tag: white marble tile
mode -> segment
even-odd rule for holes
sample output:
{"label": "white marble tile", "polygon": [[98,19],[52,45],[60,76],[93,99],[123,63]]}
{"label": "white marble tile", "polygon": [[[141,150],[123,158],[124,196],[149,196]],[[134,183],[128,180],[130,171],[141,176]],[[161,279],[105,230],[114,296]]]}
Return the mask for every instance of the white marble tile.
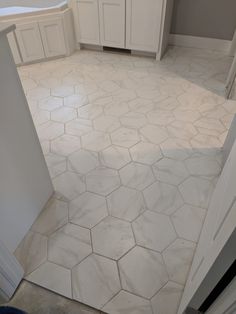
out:
{"label": "white marble tile", "polygon": [[131,156],[133,160],[133,161],[143,163],[149,165],[151,165],[162,158],[163,157],[160,149],[159,146],[151,143],[145,142],[141,142],[130,148],[130,150]]}
{"label": "white marble tile", "polygon": [[191,139],[191,144],[194,150],[198,152],[200,152],[207,155],[215,155],[216,151],[222,148],[222,146],[218,138],[218,137],[210,135],[204,134],[198,134]]}
{"label": "white marble tile", "polygon": [[55,87],[51,89],[51,93],[53,96],[62,97],[70,96],[70,95],[74,94],[74,87],[70,85],[63,85],[62,83],[62,85]]}
{"label": "white marble tile", "polygon": [[146,113],[154,108],[154,105],[152,101],[150,100],[140,98],[136,98],[136,99],[130,101],[128,104],[131,110],[133,110],[135,112]]}
{"label": "white marble tile", "polygon": [[72,135],[77,136],[81,136],[90,132],[94,129],[92,129],[92,124],[90,120],[82,119],[76,119],[72,121],[66,123],[65,128],[66,133]]}
{"label": "white marble tile", "polygon": [[146,248],[154,250],[161,252],[170,244],[176,239],[176,234],[172,224],[170,218],[165,215],[160,214],[149,211],[145,211],[142,215],[137,218],[132,224],[136,241],[137,244]]}
{"label": "white marble tile", "polygon": [[37,109],[34,112],[34,114],[32,116],[34,123],[36,127],[41,125],[45,123],[50,120],[50,112],[45,110]]}
{"label": "white marble tile", "polygon": [[[55,199],[70,201],[69,218],[74,225],[91,229],[105,219],[109,215],[129,224],[137,219],[134,224],[139,224],[139,234],[144,244],[156,249],[170,241],[170,224],[152,219],[150,226],[143,218],[142,214],[148,207],[151,216],[168,215],[174,224],[180,238],[196,242],[201,224],[199,213],[203,213],[202,206],[206,207],[214,184],[212,177],[216,177],[220,170],[220,151],[230,123],[236,109],[235,100],[226,101],[218,94],[223,87],[222,72],[228,62],[218,53],[211,53],[190,48],[170,48],[161,64],[149,59],[118,54],[82,50],[69,57],[44,63],[25,66],[18,69],[24,84],[30,108],[50,170],[56,188]],[[150,309],[143,300],[127,291],[119,293],[120,287],[114,290],[110,289],[107,278],[103,276],[103,272],[95,269],[97,263],[91,263],[91,267],[85,267],[81,273],[83,278],[81,287],[91,279],[84,297],[94,306],[100,308],[108,302],[111,313],[131,312],[136,313],[150,313]],[[145,292],[155,290],[153,300],[153,314],[175,314],[178,293],[173,292],[172,285],[161,288],[164,284],[156,275],[144,275],[150,271],[145,261],[139,271],[133,270],[136,259],[130,265],[137,291],[144,289]],[[60,228],[64,217],[62,209],[51,209],[37,223],[37,232],[50,233]],[[24,258],[33,270],[45,261],[42,257],[46,252],[44,240],[37,238],[32,250],[30,244],[25,246]],[[178,256],[181,251],[178,246],[173,256],[178,271],[173,270],[173,275],[180,276],[182,263]],[[122,173],[122,180],[134,188],[121,186],[118,170]],[[116,271],[108,276],[114,286]],[[94,271],[96,285],[90,277],[90,269]],[[32,265],[28,259],[27,248],[31,251]],[[101,258],[104,270],[106,276],[106,259]],[[193,177],[188,178],[183,163]],[[98,163],[97,156],[103,167],[97,169]],[[157,277],[158,289],[155,284],[153,277]],[[36,281],[40,284],[40,277],[36,276]],[[38,245],[39,257],[36,259]],[[153,262],[153,268],[159,265]],[[126,271],[127,279],[130,271]],[[151,253],[156,252],[147,248]]]}
{"label": "white marble tile", "polygon": [[142,190],[153,183],[155,180],[153,173],[150,167],[146,165],[141,164],[132,162],[133,163],[131,163],[127,165],[119,171],[121,179],[122,184],[129,187],[134,188],[138,190]]}
{"label": "white marble tile", "polygon": [[57,109],[52,112],[51,115],[51,120],[54,121],[65,123],[69,121],[73,120],[77,118],[77,113],[75,109],[67,107],[63,107],[58,109]]}
{"label": "white marble tile", "polygon": [[85,174],[99,166],[99,162],[97,153],[84,150],[80,150],[72,154],[68,157],[68,169],[74,172],[80,173],[81,174]]}
{"label": "white marble tile", "polygon": [[120,123],[118,118],[112,116],[108,116],[102,115],[93,120],[95,130],[101,131],[105,132],[110,133],[114,131],[120,127]]}
{"label": "white marble tile", "polygon": [[86,149],[94,151],[100,151],[108,147],[111,143],[110,139],[109,134],[103,132],[97,131],[93,131],[89,133],[88,134],[82,135],[81,139],[82,143],[82,147],[83,147]]}
{"label": "white marble tile", "polygon": [[128,149],[121,147],[113,145],[100,152],[100,158],[102,165],[107,166],[105,167],[113,168],[118,170],[127,164],[131,161],[130,155]]}
{"label": "white marble tile", "polygon": [[117,260],[122,256],[135,245],[135,243],[130,223],[121,220],[113,217],[109,216],[97,225],[91,230],[92,242],[93,248],[93,252],[103,256],[108,257],[112,259]]}
{"label": "white marble tile", "polygon": [[85,184],[83,178],[79,174],[72,172],[68,171],[58,176],[53,180],[53,184],[58,195],[64,199],[69,200],[75,199],[77,196],[85,191]]}
{"label": "white marble tile", "polygon": [[213,190],[213,184],[209,181],[208,180],[197,177],[190,177],[182,183],[179,187],[179,189],[184,198],[185,202],[191,205],[199,207],[206,208],[208,207]]}
{"label": "white marble tile", "polygon": [[225,129],[225,128],[220,121],[216,119],[208,118],[203,117],[194,123],[195,126],[199,128],[210,129],[208,130],[213,130],[217,131],[221,133],[226,130]]}
{"label": "white marble tile", "polygon": [[123,115],[129,111],[129,109],[128,104],[124,102],[122,103],[114,103],[114,101],[111,103],[107,104],[104,108],[104,112],[105,114],[110,116],[119,117]]}
{"label": "white marble tile", "polygon": [[[168,280],[168,276],[161,256],[159,253],[136,246],[136,247],[126,254],[118,263],[120,272],[122,288],[130,292],[146,298],[150,298],[162,287],[166,284]],[[155,278],[155,280],[152,279]]]}
{"label": "white marble tile", "polygon": [[52,140],[64,134],[64,126],[62,123],[51,121],[49,121],[45,123],[38,127],[37,131],[39,138],[41,141],[48,140]]}
{"label": "white marble tile", "polygon": [[78,137],[70,135],[65,134],[57,138],[51,142],[51,151],[56,154],[64,156],[67,156],[71,154],[76,151],[78,151],[81,147],[80,139]]}
{"label": "white marble tile", "polygon": [[88,104],[88,98],[85,96],[74,94],[72,95],[71,95],[64,97],[64,106],[74,108],[78,108]]}
{"label": "white marble tile", "polygon": [[50,96],[50,89],[47,88],[39,87],[38,86],[33,89],[29,90],[27,93],[27,97],[33,100],[37,100],[37,101],[41,100]]}
{"label": "white marble tile", "polygon": [[191,144],[188,141],[176,138],[168,138],[167,140],[160,144],[161,149],[164,156],[170,158],[178,160],[184,160],[192,155],[193,151]]}
{"label": "white marble tile", "polygon": [[86,257],[92,253],[92,248],[91,243],[90,232],[89,230],[73,224],[69,223],[59,229],[49,237],[48,246],[48,260],[57,264],[65,267],[70,269],[76,265],[80,262]]}
{"label": "white marble tile", "polygon": [[153,311],[153,314],[176,314],[178,310],[179,305],[183,291],[183,286],[174,282],[169,281],[151,300],[152,307]]}
{"label": "white marble tile", "polygon": [[61,85],[62,82],[61,81],[59,78],[51,77],[50,76],[39,80],[39,85],[43,86],[41,87],[50,88],[54,88]]}
{"label": "white marble tile", "polygon": [[[177,108],[177,109],[174,110],[173,113],[176,119],[176,120],[189,122],[193,122],[201,118],[201,114],[197,111],[191,110],[181,110]],[[197,126],[197,123],[196,124]]]}
{"label": "white marble tile", "polygon": [[170,136],[185,140],[188,140],[194,137],[198,132],[196,128],[195,128],[193,124],[183,121],[179,121],[177,120],[173,122],[167,127]]}
{"label": "white marble tile", "polygon": [[98,89],[97,85],[94,83],[84,83],[86,84],[81,83],[83,84],[78,84],[75,88],[75,90],[76,94],[83,95],[88,95],[96,92]]}
{"label": "white marble tile", "polygon": [[156,182],[144,190],[144,196],[147,206],[148,209],[156,212],[165,214],[170,215],[183,205],[183,199],[178,190],[175,186],[163,183],[157,182]]}
{"label": "white marble tile", "polygon": [[113,297],[118,293],[121,288],[119,278],[116,262],[100,256],[93,254],[88,257],[82,262],[72,270],[72,281],[73,297],[74,299],[98,309],[100,309]]}
{"label": "white marble tile", "polygon": [[62,99],[58,97],[51,97],[53,96],[46,98],[39,101],[39,108],[50,111],[52,111],[59,108],[63,106],[63,99]]}
{"label": "white marble tile", "polygon": [[71,271],[65,268],[55,264],[54,263],[46,262],[26,277],[27,280],[59,294],[69,298],[72,298],[71,280]]}
{"label": "white marble tile", "polygon": [[103,114],[103,110],[102,106],[100,106],[92,104],[88,104],[78,109],[78,117],[84,119],[88,119],[92,120],[99,116]]}
{"label": "white marble tile", "polygon": [[107,207],[105,198],[101,196],[89,192],[85,192],[77,198],[75,200],[71,201],[69,208],[69,218],[72,223],[77,224],[83,227],[89,228],[93,227],[108,215]]}
{"label": "white marble tile", "polygon": [[156,109],[151,111],[147,113],[148,121],[153,124],[158,125],[164,126],[167,125],[175,120],[175,117],[172,112],[167,110]]}
{"label": "white marble tile", "polygon": [[136,112],[129,112],[124,115],[120,117],[121,124],[126,127],[131,128],[138,129],[142,127],[147,124],[147,120],[144,114]]}
{"label": "white marble tile", "polygon": [[123,127],[118,129],[112,133],[111,134],[111,139],[113,144],[127,148],[131,147],[140,141],[140,139],[137,130],[132,129]]}
{"label": "white marble tile", "polygon": [[86,177],[86,182],[88,191],[92,192],[105,196],[109,194],[120,186],[120,179],[117,171],[104,167],[100,167],[90,172]]}
{"label": "white marble tile", "polygon": [[168,158],[164,158],[159,161],[153,165],[153,170],[156,177],[159,181],[175,185],[177,185],[184,181],[189,175],[189,173],[185,165],[182,161],[170,159]]}
{"label": "white marble tile", "polygon": [[25,272],[25,276],[29,274],[37,268],[47,260],[47,237],[40,234],[29,231],[25,237],[17,248],[14,254],[19,262],[23,268]]}
{"label": "white marble tile", "polygon": [[108,209],[110,214],[114,217],[120,218],[131,222],[132,221],[140,215],[145,209],[145,205],[142,193],[133,189],[122,186],[121,187],[113,192],[107,197]]}
{"label": "white marble tile", "polygon": [[55,178],[58,175],[64,173],[67,169],[67,165],[66,158],[58,155],[51,153],[47,155],[46,154],[45,158],[48,168],[51,178]]}
{"label": "white marble tile", "polygon": [[150,124],[141,129],[140,131],[144,138],[146,140],[154,144],[159,144],[166,140],[168,137],[168,135],[165,129],[162,127]]}
{"label": "white marble tile", "polygon": [[174,224],[177,233],[179,237],[188,240],[195,242],[197,242],[199,237],[202,226],[205,218],[206,212],[206,210],[199,207],[197,207],[185,204],[184,206],[179,209],[173,214],[171,218]]}
{"label": "white marble tile", "polygon": [[27,93],[27,91],[31,90],[37,87],[37,85],[35,81],[33,79],[29,78],[25,78],[21,80],[21,82],[23,86],[24,91]]}
{"label": "white marble tile", "polygon": [[49,235],[68,222],[68,204],[65,202],[58,200],[52,198],[48,203],[45,208],[41,213],[31,228],[32,231],[40,233],[44,235]]}
{"label": "white marble tile", "polygon": [[187,241],[182,239],[177,239],[174,243],[169,246],[163,253],[164,262],[165,262],[169,276],[170,280],[183,285],[185,284],[187,277],[191,264],[193,257],[195,249],[195,244],[192,242]]}
{"label": "white marble tile", "polygon": [[132,294],[123,290],[117,295],[102,308],[103,311],[107,313],[114,314],[121,314],[125,313],[134,314],[152,314],[152,310],[149,301],[145,299]]}
{"label": "white marble tile", "polygon": [[217,175],[220,173],[221,169],[220,165],[215,157],[207,156],[193,156],[192,158],[188,158],[185,162],[187,168],[191,175],[202,176],[212,176]]}

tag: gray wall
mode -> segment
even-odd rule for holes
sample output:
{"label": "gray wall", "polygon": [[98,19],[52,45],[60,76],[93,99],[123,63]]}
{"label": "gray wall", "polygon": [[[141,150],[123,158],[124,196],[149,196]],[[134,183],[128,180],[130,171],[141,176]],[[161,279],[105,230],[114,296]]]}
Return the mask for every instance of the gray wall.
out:
{"label": "gray wall", "polygon": [[221,39],[232,40],[233,35],[236,28],[236,0],[175,0],[173,14],[173,18],[172,22],[171,33],[176,34],[188,35]]}
{"label": "gray wall", "polygon": [[9,251],[13,252],[24,237],[54,191],[43,154],[36,132],[25,96],[10,50],[7,38],[0,34],[0,112],[0,212],[0,238]]}

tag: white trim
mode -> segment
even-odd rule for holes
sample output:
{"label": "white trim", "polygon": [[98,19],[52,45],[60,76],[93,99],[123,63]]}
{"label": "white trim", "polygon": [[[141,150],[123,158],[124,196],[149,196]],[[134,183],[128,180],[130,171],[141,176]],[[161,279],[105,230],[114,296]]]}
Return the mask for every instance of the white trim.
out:
{"label": "white trim", "polygon": [[226,53],[226,54],[230,54],[232,41],[228,40],[201,37],[184,35],[174,34],[170,34],[169,39],[169,43],[170,45],[186,47],[190,47],[194,48],[205,49],[214,50]]}

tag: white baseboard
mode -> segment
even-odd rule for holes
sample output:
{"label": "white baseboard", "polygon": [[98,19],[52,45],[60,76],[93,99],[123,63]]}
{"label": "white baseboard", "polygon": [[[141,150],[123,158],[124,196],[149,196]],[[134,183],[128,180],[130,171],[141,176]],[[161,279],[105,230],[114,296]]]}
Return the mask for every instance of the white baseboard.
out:
{"label": "white baseboard", "polygon": [[169,37],[169,44],[172,45],[176,46],[189,47],[202,49],[206,49],[218,51],[222,52],[228,55],[231,55],[231,47],[232,41],[228,40],[217,39],[213,38],[209,38],[193,36],[174,34],[170,34]]}

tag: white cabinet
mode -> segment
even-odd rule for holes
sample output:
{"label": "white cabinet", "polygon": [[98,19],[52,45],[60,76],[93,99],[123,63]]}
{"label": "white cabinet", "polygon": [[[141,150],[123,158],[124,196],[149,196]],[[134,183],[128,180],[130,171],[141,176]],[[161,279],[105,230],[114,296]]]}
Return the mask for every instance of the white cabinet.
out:
{"label": "white cabinet", "polygon": [[16,35],[17,39],[20,49],[23,61],[24,62],[29,62],[45,58],[45,56],[38,24],[39,23],[33,22],[30,23],[17,25],[16,31]]}
{"label": "white cabinet", "polygon": [[98,1],[96,0],[78,0],[78,11],[79,25],[80,39],[80,43],[83,43],[99,45],[100,44],[99,27],[99,20],[98,5]]}
{"label": "white cabinet", "polygon": [[46,57],[53,57],[63,55],[67,54],[66,53],[65,40],[63,26],[62,19],[58,18],[54,19],[46,20],[39,22],[39,26],[42,40],[45,53]]}
{"label": "white cabinet", "polygon": [[163,0],[126,0],[126,48],[136,50],[151,52],[158,52],[158,47],[160,35],[161,27],[162,14]]}
{"label": "white cabinet", "polygon": [[11,50],[14,60],[17,65],[22,63],[21,55],[20,54],[16,40],[14,32],[12,32],[7,35],[8,40]]}
{"label": "white cabinet", "polygon": [[99,10],[100,30],[100,34],[101,44],[104,46],[114,47],[121,48],[125,48],[125,0],[99,0]]}

